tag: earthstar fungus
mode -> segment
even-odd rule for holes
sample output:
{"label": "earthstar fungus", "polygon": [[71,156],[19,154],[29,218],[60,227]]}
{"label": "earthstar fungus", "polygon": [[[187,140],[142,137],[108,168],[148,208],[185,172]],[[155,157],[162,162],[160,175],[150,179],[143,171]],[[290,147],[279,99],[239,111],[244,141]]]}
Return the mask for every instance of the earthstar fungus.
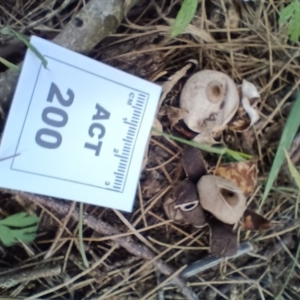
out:
{"label": "earthstar fungus", "polygon": [[[189,146],[184,146],[182,155],[183,165],[187,178],[180,182],[169,194],[164,203],[164,209],[168,217],[180,225],[192,225],[195,227],[200,228],[208,223],[210,230],[210,253],[222,256],[230,256],[236,253],[238,247],[237,232],[234,228],[237,223],[242,230],[263,230],[271,228],[271,222],[258,214],[246,209],[246,198],[251,195],[255,187],[257,171],[254,162],[239,162],[222,165],[214,171],[220,176],[212,175],[207,175],[206,164],[200,150]],[[251,176],[250,181],[246,179],[242,178],[242,186],[235,182],[239,176]],[[251,182],[249,190],[245,186],[247,182]],[[226,177],[227,172],[231,175]],[[225,174],[225,178],[221,177]]]}
{"label": "earthstar fungus", "polygon": [[211,213],[216,218],[224,223],[229,224],[234,224],[238,222],[241,218],[246,208],[246,199],[242,192],[237,185],[230,181],[221,177],[212,175],[203,176],[198,182],[197,187],[198,191],[202,208]]}
{"label": "earthstar fungus", "polygon": [[213,143],[213,137],[224,130],[228,122],[232,119],[238,108],[239,104],[239,94],[234,82],[229,76],[221,72],[212,70],[204,70],[196,73],[188,79],[181,93],[180,100],[180,108],[188,112],[188,113],[183,119],[186,125],[193,131],[199,133],[194,139],[199,142],[201,141],[211,143]]}

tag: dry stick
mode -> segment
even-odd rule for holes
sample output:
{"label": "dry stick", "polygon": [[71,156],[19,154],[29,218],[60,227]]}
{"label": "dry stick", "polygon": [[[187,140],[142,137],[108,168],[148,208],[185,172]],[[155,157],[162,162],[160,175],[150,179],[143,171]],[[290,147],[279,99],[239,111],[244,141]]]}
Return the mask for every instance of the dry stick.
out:
{"label": "dry stick", "polygon": [[55,276],[57,276],[61,274],[61,266],[57,265],[55,266],[45,266],[45,267],[19,271],[15,273],[11,273],[0,276],[0,288],[9,288],[19,284],[23,282],[26,282],[32,280],[36,280],[40,278],[50,277]]}
{"label": "dry stick", "polygon": [[[152,262],[154,264],[158,262],[159,258],[160,258],[167,254],[173,248],[167,248],[161,252],[155,257],[153,259],[149,260],[143,264],[140,268],[131,273],[124,279],[113,286],[113,287],[106,291],[97,300],[102,300],[107,299],[107,296],[111,296],[110,297],[114,296],[119,295],[122,290],[126,289],[126,285],[125,288],[117,289],[120,287],[124,286],[128,280],[132,278],[132,277],[136,277],[138,278],[134,280],[134,282],[138,281],[140,282],[145,277],[144,274],[141,278],[141,272],[148,268]],[[175,246],[180,244],[186,240],[188,238],[185,238],[175,243]],[[147,277],[152,276],[150,275],[146,275]],[[152,269],[151,272],[152,274]]]}
{"label": "dry stick", "polygon": [[60,226],[56,234],[55,239],[47,253],[45,254],[44,259],[46,259],[52,256],[53,255],[53,251],[58,243],[59,243],[59,240],[62,234],[65,229],[68,222],[72,214],[72,212],[77,202],[73,201],[70,207],[70,210],[64,219],[63,223],[63,226]]}
{"label": "dry stick", "polygon": [[170,280],[176,276],[185,268],[186,268],[186,265],[184,265],[173,274],[162,282],[160,284],[150,291],[144,296],[139,300],[146,300],[150,298],[147,298],[158,290],[166,285]]}
{"label": "dry stick", "polygon": [[[126,0],[125,3],[121,0],[90,0],[74,17],[68,25],[63,29],[61,33],[54,38],[53,42],[71,50],[83,53],[88,53],[103,39],[115,31],[119,26],[123,18],[132,6],[137,3],[137,0]],[[19,75],[17,71],[8,70],[0,76],[0,106],[3,108],[7,108],[11,102],[13,93],[15,89]]]}
{"label": "dry stick", "polygon": [[66,287],[73,282],[89,273],[94,269],[100,265],[117,247],[117,244],[114,244],[109,251],[102,256],[100,260],[96,262],[89,268],[70,279],[63,283],[54,287],[27,298],[27,300],[32,300],[37,299],[42,296],[49,294],[58,290],[61,288]]}
{"label": "dry stick", "polygon": [[117,210],[113,209],[113,210],[115,213],[123,223],[127,226],[130,231],[134,233],[137,238],[147,246],[154,252],[157,254],[161,252],[155,248],[144,236],[137,232],[137,231],[128,220],[124,217],[122,213]]}
{"label": "dry stick", "polygon": [[148,227],[147,221],[145,216],[144,209],[144,203],[142,193],[141,185],[139,182],[138,187],[138,195],[140,204],[141,214],[143,219],[144,225],[144,227]]}
{"label": "dry stick", "polygon": [[[138,257],[148,260],[154,259],[155,255],[149,248],[143,245],[136,242],[131,241],[126,237],[121,237],[114,239],[130,253]],[[70,211],[70,206],[52,199],[27,193],[17,192],[15,193],[23,197],[24,197],[33,202],[38,203],[54,210],[61,215],[65,215]],[[84,223],[95,231],[105,235],[114,235],[119,234],[119,231],[110,225],[103,221],[92,216],[88,215],[84,215]],[[191,289],[187,287],[183,279],[178,276],[176,276],[170,281],[174,284],[179,288],[184,296],[189,300],[198,300],[198,298]],[[163,274],[169,276],[175,272],[176,270],[169,266],[160,259],[158,259],[152,262],[155,267]],[[72,213],[72,216],[77,222],[79,218],[78,210],[74,209]]]}

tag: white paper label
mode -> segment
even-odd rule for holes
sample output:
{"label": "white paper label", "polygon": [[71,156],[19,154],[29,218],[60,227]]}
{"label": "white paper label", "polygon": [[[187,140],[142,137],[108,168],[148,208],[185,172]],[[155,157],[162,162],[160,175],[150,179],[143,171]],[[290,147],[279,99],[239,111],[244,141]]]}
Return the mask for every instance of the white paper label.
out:
{"label": "white paper label", "polygon": [[40,38],[32,37],[31,42],[44,56],[48,63],[47,68],[43,67],[41,61],[32,51],[28,49],[11,107],[0,149],[0,159],[14,155],[14,157],[0,162],[0,187],[14,189],[93,204],[127,211],[131,211],[136,191],[146,144],[150,133],[160,94],[161,87],[118,70]]}

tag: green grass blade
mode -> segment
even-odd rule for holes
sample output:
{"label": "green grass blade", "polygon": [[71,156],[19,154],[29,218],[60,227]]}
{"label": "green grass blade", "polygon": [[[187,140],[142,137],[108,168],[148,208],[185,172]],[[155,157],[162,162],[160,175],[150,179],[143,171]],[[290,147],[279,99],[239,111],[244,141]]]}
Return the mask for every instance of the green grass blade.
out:
{"label": "green grass blade", "polygon": [[160,135],[171,139],[180,142],[184,144],[189,145],[204,151],[220,155],[228,154],[229,155],[238,161],[243,161],[246,159],[250,159],[253,157],[250,155],[246,154],[232,150],[229,149],[224,147],[213,147],[205,145],[191,141],[186,140],[172,135],[161,132],[153,128],[152,129],[152,130]]}
{"label": "green grass blade", "polygon": [[186,28],[192,20],[195,14],[197,8],[198,2],[198,0],[184,0],[180,9],[176,17],[174,24],[172,25],[171,36],[173,38],[179,34],[181,34]]}
{"label": "green grass blade", "polygon": [[41,61],[43,66],[46,68],[48,63],[44,56],[30,43],[28,38],[24,35],[19,33],[10,27],[8,26],[5,27],[1,29],[1,33],[4,35],[14,36],[15,37],[25,44]]}
{"label": "green grass blade", "polygon": [[20,67],[16,65],[1,57],[0,58],[0,62],[8,68],[15,71],[19,71],[20,69]]}
{"label": "green grass blade", "polygon": [[285,148],[284,150],[285,154],[288,164],[289,170],[297,185],[300,190],[300,175],[290,158],[287,151],[286,150]]}
{"label": "green grass blade", "polygon": [[84,264],[87,269],[89,266],[89,264],[86,255],[83,240],[83,203],[80,203],[79,212],[79,225],[78,223],[79,229],[79,245],[82,258]]}
{"label": "green grass blade", "polygon": [[299,113],[300,109],[300,94],[299,94],[292,108],[285,125],[279,144],[274,160],[272,165],[267,183],[265,189],[259,208],[259,210],[262,208],[276,178],[284,160],[285,156],[284,149],[289,149],[291,145],[295,135],[299,127],[300,123]]}
{"label": "green grass blade", "polygon": [[299,258],[300,252],[300,243],[298,243],[298,247],[294,258],[293,260],[293,264],[287,277],[279,293],[276,297],[275,300],[280,300],[282,299],[282,295],[288,284],[294,272],[295,267],[297,266],[297,262]]}

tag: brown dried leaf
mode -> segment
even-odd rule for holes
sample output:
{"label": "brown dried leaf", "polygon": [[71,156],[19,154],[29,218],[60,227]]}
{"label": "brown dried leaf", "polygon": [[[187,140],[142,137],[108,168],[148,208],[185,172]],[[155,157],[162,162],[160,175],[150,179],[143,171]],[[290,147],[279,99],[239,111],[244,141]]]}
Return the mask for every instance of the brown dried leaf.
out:
{"label": "brown dried leaf", "polygon": [[246,210],[243,217],[241,228],[243,230],[266,230],[271,228],[273,226],[272,225],[271,221],[256,213],[252,211],[248,210]]}
{"label": "brown dried leaf", "polygon": [[240,19],[239,13],[238,12],[233,2],[234,1],[228,0],[225,3],[227,10],[227,18],[225,18],[225,29],[228,23],[229,28],[235,28],[235,29],[239,27]]}
{"label": "brown dried leaf", "polygon": [[176,124],[175,123],[174,128],[175,130],[186,138],[188,139],[192,139],[196,137],[195,136],[199,135],[198,134],[189,129],[186,124],[185,124],[183,120],[181,120]]}
{"label": "brown dried leaf", "polygon": [[188,113],[186,110],[170,106],[164,106],[162,109],[163,113],[167,115],[169,120],[171,124],[171,128],[174,128],[172,127],[180,121],[178,120],[182,120]]}
{"label": "brown dried leaf", "polygon": [[[227,26],[230,28],[235,29],[239,27],[240,19],[240,15],[239,10],[236,4],[231,0],[225,0],[223,1],[217,0],[215,1],[210,1],[210,4],[207,9],[208,11],[208,17],[215,25],[216,26],[220,28],[227,28]],[[226,16],[225,16],[223,8],[223,2],[226,8]]]}
{"label": "brown dried leaf", "polygon": [[186,175],[191,181],[196,182],[204,175],[206,175],[207,172],[204,159],[200,150],[190,146],[184,145],[182,155],[183,168],[184,168]]}
{"label": "brown dried leaf", "polygon": [[245,162],[238,162],[221,165],[215,170],[215,176],[219,176],[232,182],[236,184],[244,193],[245,197],[249,197],[253,193],[257,183],[257,164],[253,161],[247,161]]}
{"label": "brown dried leaf", "polygon": [[181,69],[176,72],[168,81],[164,83],[163,88],[163,92],[160,99],[158,107],[159,109],[161,106],[161,105],[165,99],[168,94],[180,79],[185,76],[187,71],[190,69],[193,64],[191,63],[189,63]]}
{"label": "brown dried leaf", "polygon": [[251,121],[249,117],[248,117],[244,108],[242,104],[240,104],[240,105],[235,116],[234,117],[230,122],[228,125],[228,128],[233,131],[240,132],[246,131],[250,126],[251,125]]}
{"label": "brown dried leaf", "polygon": [[211,254],[217,255],[222,257],[231,256],[237,253],[238,247],[237,237],[237,233],[232,230],[234,226],[222,223],[222,222],[214,218],[211,218],[208,222],[211,231],[210,244],[210,250]]}

